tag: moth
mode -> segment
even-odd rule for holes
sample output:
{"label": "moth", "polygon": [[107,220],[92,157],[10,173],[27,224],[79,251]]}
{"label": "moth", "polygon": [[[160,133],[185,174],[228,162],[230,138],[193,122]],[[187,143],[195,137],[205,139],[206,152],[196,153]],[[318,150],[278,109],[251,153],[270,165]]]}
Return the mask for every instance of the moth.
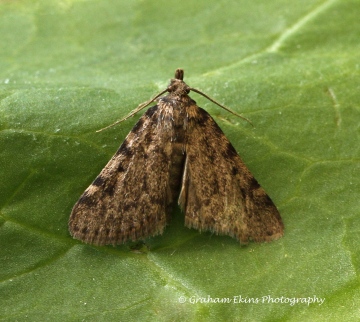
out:
{"label": "moth", "polygon": [[277,208],[243,162],[232,145],[212,117],[203,109],[197,106],[195,101],[188,95],[190,91],[197,92],[224,108],[226,108],[198,90],[190,87],[183,81],[184,70],[177,69],[167,88],[148,102],[141,105],[124,119],[128,118],[152,102],[157,101],[156,105],[149,108],[132,129],[118,150],[98,176],[82,195],[73,208],[69,221],[69,231],[73,237],[86,243],[98,245],[121,244],[130,241],[139,241],[162,233],[169,222],[173,204],[177,201],[185,215],[185,226],[201,231],[208,231],[221,235],[228,235],[235,238],[243,245],[250,241],[266,242],[280,238],[283,234],[284,226]]}

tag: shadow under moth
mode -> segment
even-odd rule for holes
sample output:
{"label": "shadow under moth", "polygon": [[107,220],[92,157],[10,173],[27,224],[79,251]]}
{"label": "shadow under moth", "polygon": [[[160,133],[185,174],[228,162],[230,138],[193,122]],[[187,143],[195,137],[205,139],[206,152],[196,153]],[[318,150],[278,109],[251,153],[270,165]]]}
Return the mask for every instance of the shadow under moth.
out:
{"label": "shadow under moth", "polygon": [[190,91],[199,93],[222,107],[235,114],[201,92],[188,86],[183,80],[183,69],[176,69],[175,76],[166,89],[151,100],[141,105],[122,120],[111,125],[119,123],[155,101],[156,105],[149,108],[145,114],[140,118],[116,153],[93,182],[85,191],[73,208],[69,222],[69,231],[73,237],[86,243],[98,245],[117,244],[140,240],[163,233],[165,227],[169,221],[172,207],[176,199],[185,215],[185,226],[203,231],[210,231],[220,235],[227,235],[237,238],[242,245],[251,241],[266,242],[280,238],[283,234],[284,227],[279,213],[275,205],[244,164],[234,148],[211,116],[196,104],[188,95]]}

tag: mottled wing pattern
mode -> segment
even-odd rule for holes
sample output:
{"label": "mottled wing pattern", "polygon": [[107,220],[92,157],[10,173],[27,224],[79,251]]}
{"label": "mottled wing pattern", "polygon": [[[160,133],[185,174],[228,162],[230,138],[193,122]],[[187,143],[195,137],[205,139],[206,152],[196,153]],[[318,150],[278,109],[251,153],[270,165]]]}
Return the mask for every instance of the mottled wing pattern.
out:
{"label": "mottled wing pattern", "polygon": [[88,243],[99,245],[112,244],[120,244],[130,240],[134,241],[162,233],[167,221],[167,207],[172,202],[169,190],[169,176],[171,145],[171,131],[165,131],[159,116],[161,112],[159,106],[153,106],[139,120],[116,153],[94,181],[86,190],[75,205],[72,211],[69,222],[69,229],[73,237]]}
{"label": "mottled wing pattern", "polygon": [[185,213],[185,225],[190,228],[194,228],[203,231],[210,231],[223,235],[228,235],[236,238],[242,243],[246,243],[251,240],[258,242],[269,241],[280,238],[283,234],[283,224],[279,213],[272,201],[250,172],[222,131],[209,114],[204,110],[198,107],[192,107],[193,112],[189,122],[188,135],[186,149],[186,158],[179,204]]}

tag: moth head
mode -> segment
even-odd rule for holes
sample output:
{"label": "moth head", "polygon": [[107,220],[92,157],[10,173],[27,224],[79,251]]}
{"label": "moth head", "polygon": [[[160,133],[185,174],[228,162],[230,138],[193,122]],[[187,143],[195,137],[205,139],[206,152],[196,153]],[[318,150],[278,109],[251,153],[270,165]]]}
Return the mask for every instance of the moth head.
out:
{"label": "moth head", "polygon": [[181,95],[179,96],[186,95],[190,92],[190,88],[185,82],[180,79],[171,79],[169,86],[167,87],[167,91],[175,95]]}

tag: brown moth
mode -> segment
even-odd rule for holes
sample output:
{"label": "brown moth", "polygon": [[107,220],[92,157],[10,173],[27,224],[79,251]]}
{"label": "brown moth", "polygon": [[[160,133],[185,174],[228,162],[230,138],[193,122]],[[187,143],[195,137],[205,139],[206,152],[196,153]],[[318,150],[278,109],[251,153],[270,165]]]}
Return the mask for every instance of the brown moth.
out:
{"label": "brown moth", "polygon": [[[116,153],[94,181],[85,191],[73,208],[69,222],[69,229],[72,236],[84,242],[97,245],[116,244],[140,240],[163,233],[165,227],[169,221],[173,203],[177,200],[185,216],[185,226],[203,231],[210,231],[220,235],[228,235],[237,239],[244,244],[249,241],[266,242],[280,238],[283,234],[284,227],[279,213],[275,205],[244,164],[234,148],[211,116],[196,104],[188,95],[191,90],[201,94],[217,104],[218,103],[199,91],[188,86],[183,80],[183,69],[177,69],[168,87],[153,99],[134,110],[128,117],[158,99],[157,104],[147,110],[134,127]],[[166,92],[169,94],[157,99]]]}

